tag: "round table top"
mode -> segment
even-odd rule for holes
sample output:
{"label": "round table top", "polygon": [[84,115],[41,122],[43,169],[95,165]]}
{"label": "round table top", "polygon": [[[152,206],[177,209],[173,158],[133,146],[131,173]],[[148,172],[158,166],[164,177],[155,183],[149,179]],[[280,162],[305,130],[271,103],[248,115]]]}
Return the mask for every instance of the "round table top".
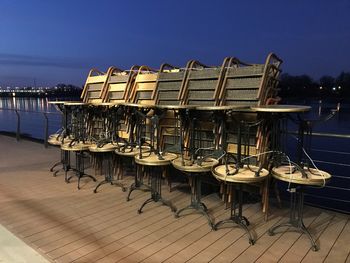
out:
{"label": "round table top", "polygon": [[49,137],[47,142],[52,145],[56,145],[57,146],[62,144],[62,138],[60,134],[51,134]]}
{"label": "round table top", "polygon": [[89,148],[88,148],[90,152],[112,152],[116,150],[118,146],[114,144],[110,143],[108,143],[102,146],[103,147],[98,147],[97,144],[92,144],[94,145],[89,146]]}
{"label": "round table top", "polygon": [[198,106],[192,105],[155,105],[155,108],[164,109],[174,109],[172,110],[180,109],[178,110],[183,109],[194,109]]}
{"label": "round table top", "polygon": [[127,102],[123,102],[119,104],[121,105],[130,107],[139,108],[155,108],[155,105],[153,104],[143,104],[133,103]]}
{"label": "round table top", "polygon": [[174,167],[179,170],[184,172],[195,173],[207,172],[211,171],[212,167],[218,164],[220,162],[216,159],[212,158],[207,158],[200,164],[202,165],[198,165],[198,163],[193,163],[189,160],[185,160],[184,162],[184,166],[182,163],[182,158],[180,157],[171,162]]}
{"label": "round table top", "polygon": [[251,107],[252,110],[258,112],[262,112],[281,113],[293,113],[308,112],[311,108],[310,106],[300,105],[280,105],[276,104],[278,105],[265,105],[253,107]]}
{"label": "round table top", "polygon": [[147,153],[144,154],[140,160],[139,156],[140,158],[139,154],[136,154],[135,157],[135,162],[138,164],[148,166],[160,166],[169,165],[171,161],[177,158],[177,155],[172,153],[164,153],[161,155],[163,158],[163,160],[159,159],[159,156],[153,152],[149,155],[149,157]]}
{"label": "round table top", "polygon": [[[244,165],[244,167],[240,168],[236,174],[231,175],[227,175],[226,170],[226,165],[221,165],[217,166],[212,169],[212,173],[215,178],[220,181],[223,181],[231,183],[253,183],[261,181],[266,179],[269,173],[267,169],[261,169],[259,176],[258,175],[257,177],[255,172],[259,170],[259,167],[251,165],[250,166]],[[229,173],[234,172],[235,168],[231,166],[228,167]]]}
{"label": "round table top", "polygon": [[195,106],[195,110],[202,111],[220,111],[235,110],[250,109],[249,106],[239,105],[224,105],[222,106]]}
{"label": "round table top", "polygon": [[61,145],[61,149],[67,151],[83,151],[88,150],[91,145],[91,143],[75,142],[71,147],[69,142],[68,142]]}
{"label": "round table top", "polygon": [[63,104],[66,106],[78,106],[85,105],[89,105],[89,104],[84,102],[78,101],[67,101]]}
{"label": "round table top", "polygon": [[278,167],[272,169],[272,176],[277,179],[283,181],[291,183],[306,185],[308,185],[321,186],[325,184],[325,182],[331,178],[330,174],[324,171],[319,170],[312,168],[302,170],[307,174],[307,178],[303,178],[301,172],[297,170],[293,173],[291,173],[291,172],[294,167],[295,166],[284,165],[286,166],[282,166]]}
{"label": "round table top", "polygon": [[49,101],[48,104],[61,105],[65,104],[65,103],[69,101]]}
{"label": "round table top", "polygon": [[[62,144],[62,135],[60,134],[51,134],[48,139],[48,143],[52,145],[58,146]],[[68,143],[72,141],[72,138],[66,137],[64,138],[63,139],[63,143]]]}

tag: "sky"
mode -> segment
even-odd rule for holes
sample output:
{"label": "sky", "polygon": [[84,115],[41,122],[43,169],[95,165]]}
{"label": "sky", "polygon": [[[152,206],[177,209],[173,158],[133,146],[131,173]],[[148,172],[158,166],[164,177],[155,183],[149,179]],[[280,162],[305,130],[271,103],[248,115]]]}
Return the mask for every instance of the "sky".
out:
{"label": "sky", "polygon": [[56,0],[0,0],[0,86],[52,86],[61,83],[83,86],[90,68],[96,68],[105,72],[110,65],[126,70],[135,64],[158,68],[163,63],[184,67],[189,59],[196,59],[207,65],[221,65],[224,57],[234,56],[245,62],[252,63],[263,63],[270,52],[277,54],[283,61],[282,71],[294,75],[307,74],[316,80],[325,75],[337,76],[342,71],[350,72],[350,0],[344,0],[177,0],[120,1],[116,0]]}

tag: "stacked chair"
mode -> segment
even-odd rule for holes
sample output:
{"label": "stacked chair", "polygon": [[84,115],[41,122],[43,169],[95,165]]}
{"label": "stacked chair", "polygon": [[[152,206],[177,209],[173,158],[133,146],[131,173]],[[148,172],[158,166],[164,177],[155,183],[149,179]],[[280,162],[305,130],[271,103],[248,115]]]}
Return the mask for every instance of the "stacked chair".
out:
{"label": "stacked chair", "polygon": [[189,205],[177,211],[174,217],[179,217],[182,212],[188,209],[193,209],[203,214],[207,219],[209,225],[213,228],[213,219],[209,216],[207,207],[201,200],[201,192],[203,176],[211,171],[212,167],[220,163],[210,152],[218,150],[215,144],[215,138],[218,134],[214,132],[216,124],[213,122],[215,113],[213,108],[218,105],[217,96],[227,64],[228,59],[225,59],[221,67],[209,67],[197,61],[192,61],[189,67],[185,83],[181,92],[180,97],[182,104],[188,106],[187,120],[188,124],[185,128],[184,143],[180,158],[175,159],[172,163],[174,167],[187,175],[191,189],[191,200]]}
{"label": "stacked chair", "polygon": [[135,79],[131,96],[131,102],[133,103],[128,105],[133,112],[136,122],[135,128],[138,151],[134,158],[137,165],[137,171],[134,184],[130,188],[128,199],[133,190],[146,186],[143,181],[144,177],[148,176],[151,183],[150,187],[146,187],[151,191],[151,196],[141,206],[138,211],[140,214],[145,204],[152,202],[159,202],[170,207],[173,212],[174,208],[171,203],[164,199],[161,194],[162,177],[170,163],[171,159],[176,159],[177,155],[168,153],[162,153],[160,146],[160,131],[159,120],[163,114],[155,108],[157,86],[158,72],[151,69],[145,66],[141,66]]}
{"label": "stacked chair", "polygon": [[76,168],[75,174],[69,177],[67,175],[67,168],[65,174],[65,180],[68,184],[75,175],[78,179],[78,189],[80,189],[80,180],[85,177],[90,178],[94,181],[96,181],[96,177],[85,173],[87,153],[91,147],[94,148],[94,144],[105,127],[105,120],[97,120],[95,110],[90,105],[102,102],[102,95],[105,88],[106,82],[109,75],[112,70],[112,66],[106,73],[100,71],[96,69],[92,69],[89,73],[81,95],[82,101],[74,102],[66,102],[64,105],[69,117],[69,128],[67,128],[72,136],[72,140],[68,143],[62,144],[61,148],[63,151],[75,153],[76,165],[75,170]]}
{"label": "stacked chair", "polygon": [[113,116],[112,130],[113,140],[115,147],[114,151],[116,154],[113,159],[115,179],[119,181],[123,179],[123,172],[124,168],[123,163],[123,156],[132,157],[137,153],[132,150],[130,150],[133,143],[133,133],[127,130],[131,128],[127,120],[127,112],[123,104],[128,101],[132,88],[133,83],[135,79],[136,73],[139,68],[140,67],[135,65],[128,70],[123,71],[116,68],[113,69],[108,79],[105,91],[103,95],[103,101],[112,108]]}
{"label": "stacked chair", "polygon": [[[125,168],[123,164],[126,157],[130,158],[136,165],[134,181],[130,186],[127,196],[128,202],[132,192],[137,189],[150,191],[150,197],[141,204],[138,213],[142,212],[146,204],[153,202],[159,202],[169,207],[176,217],[180,217],[185,210],[193,210],[202,214],[206,219],[211,229],[216,230],[224,223],[234,223],[246,231],[250,245],[255,243],[254,236],[249,229],[249,220],[243,216],[242,205],[245,191],[258,190],[262,197],[262,210],[267,220],[268,212],[269,184],[270,173],[273,168],[273,155],[278,148],[271,144],[272,133],[271,124],[262,113],[272,109],[268,106],[278,104],[277,90],[281,61],[277,56],[271,53],[263,64],[250,64],[233,57],[226,57],[220,66],[207,66],[195,60],[190,60],[184,68],[175,67],[169,64],[162,64],[159,70],[154,70],[147,66],[134,66],[129,70],[121,70],[112,66],[104,73],[94,69],[90,71],[79,102],[56,103],[65,117],[62,126],[64,132],[50,138],[51,143],[60,145],[62,150],[61,160],[58,164],[63,164],[67,183],[72,177],[67,177],[70,166],[68,152],[76,152],[76,161],[75,174],[78,178],[78,190],[80,186],[80,178],[87,177],[96,180],[93,176],[87,175],[84,170],[85,153],[90,150],[93,165],[102,171],[104,161],[108,161],[104,179],[96,187],[94,192],[105,183],[115,184],[126,190],[121,182]],[[162,196],[163,178],[167,178],[170,186],[171,181],[169,171],[171,165],[187,177],[191,192],[191,199],[188,206],[178,209]],[[205,204],[201,200],[203,179],[215,178],[222,198],[231,211],[229,218],[215,223],[213,218]],[[293,108],[294,112],[299,112],[299,108]],[[269,231],[273,234],[275,228]]]}
{"label": "stacked chair", "polygon": [[107,183],[119,186],[123,191],[127,190],[121,182],[123,174],[121,172],[119,158],[118,159],[114,153],[121,147],[125,147],[125,143],[124,139],[126,130],[125,129],[125,124],[123,121],[123,113],[120,104],[126,101],[130,91],[130,86],[134,76],[134,67],[129,70],[122,70],[115,67],[111,67],[108,72],[104,87],[100,93],[102,102],[94,103],[89,107],[96,112],[93,115],[96,120],[91,126],[96,127],[103,126],[102,131],[100,128],[99,136],[95,139],[95,143],[89,147],[89,151],[94,155],[96,162],[95,167],[103,167],[104,161],[107,161],[107,168],[105,173],[105,179],[98,184],[94,190],[95,194],[100,186]]}
{"label": "stacked chair", "polygon": [[[263,209],[266,219],[268,212],[268,192],[269,186],[268,182],[269,146],[269,127],[258,118],[258,114],[249,108],[249,110],[231,111],[229,120],[226,124],[226,153],[223,164],[218,166],[213,169],[213,175],[221,184],[221,192],[225,201],[231,204],[231,214],[228,219],[219,222],[213,227],[216,229],[222,224],[229,222],[236,223],[246,231],[249,237],[249,243],[254,244],[254,238],[248,229],[249,221],[242,215],[243,189],[248,186],[257,185],[261,185]],[[248,107],[265,105],[269,103],[276,103],[278,76],[280,72],[279,68],[281,61],[274,55],[270,53],[265,64],[249,64],[240,62],[238,59],[232,58],[230,65],[226,71],[221,91],[219,96],[221,105],[232,105]]]}

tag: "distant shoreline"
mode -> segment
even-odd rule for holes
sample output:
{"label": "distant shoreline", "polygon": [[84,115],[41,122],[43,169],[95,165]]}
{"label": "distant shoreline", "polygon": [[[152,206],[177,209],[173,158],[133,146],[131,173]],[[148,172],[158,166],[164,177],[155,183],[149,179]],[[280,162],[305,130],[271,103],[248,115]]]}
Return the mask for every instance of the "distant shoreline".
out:
{"label": "distant shoreline", "polygon": [[63,92],[61,93],[38,93],[34,94],[22,93],[17,93],[13,94],[13,92],[2,92],[0,93],[0,97],[12,97],[17,98],[15,97],[36,98],[43,98],[48,97],[46,98],[59,97],[80,97],[81,93],[81,91],[77,91],[79,92],[71,92],[68,94]]}

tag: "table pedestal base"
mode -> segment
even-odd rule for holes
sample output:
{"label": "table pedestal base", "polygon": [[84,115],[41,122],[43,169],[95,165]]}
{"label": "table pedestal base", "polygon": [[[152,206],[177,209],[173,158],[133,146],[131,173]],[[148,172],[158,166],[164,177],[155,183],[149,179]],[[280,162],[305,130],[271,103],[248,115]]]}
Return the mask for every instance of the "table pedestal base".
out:
{"label": "table pedestal base", "polygon": [[247,218],[242,215],[243,193],[242,184],[238,183],[236,184],[232,184],[233,187],[235,187],[234,190],[235,195],[233,201],[231,201],[231,213],[229,218],[225,220],[220,221],[215,224],[213,228],[215,230],[217,230],[220,225],[227,223],[232,223],[236,224],[244,230],[247,234],[249,239],[249,243],[254,246],[255,242],[255,241],[248,227],[250,224]]}
{"label": "table pedestal base", "polygon": [[213,224],[212,220],[207,212],[208,210],[206,206],[202,201],[201,203],[201,182],[200,175],[198,174],[193,174],[189,176],[189,181],[191,188],[191,204],[179,210],[175,213],[175,217],[178,218],[182,212],[189,209],[193,209],[199,212],[206,217],[207,220],[210,227],[213,229]]}
{"label": "table pedestal base", "polygon": [[297,230],[302,233],[307,235],[311,243],[311,248],[313,251],[317,251],[318,247],[315,242],[313,238],[308,230],[305,226],[303,220],[303,214],[304,194],[304,190],[302,184],[301,186],[292,188],[289,189],[291,195],[290,202],[291,207],[290,210],[290,215],[289,222],[284,223],[271,227],[268,232],[271,236],[275,234],[275,230],[281,227],[292,227],[292,228]]}
{"label": "table pedestal base", "polygon": [[76,152],[76,173],[68,178],[67,177],[67,172],[66,175],[66,183],[70,183],[70,181],[74,176],[78,177],[78,185],[77,187],[79,191],[80,189],[80,184],[81,178],[87,177],[92,179],[95,183],[97,181],[96,178],[91,175],[85,173],[84,160],[84,152],[82,151],[78,151],[80,152]]}
{"label": "table pedestal base", "polygon": [[[107,171],[105,174],[105,179],[102,181],[95,187],[94,192],[95,193],[97,193],[97,189],[101,186],[105,184],[109,184],[114,185],[121,187],[122,191],[125,192],[126,190],[125,186],[118,180],[114,180],[113,177],[113,152],[109,152],[111,153],[107,153]],[[103,166],[103,159],[102,161],[102,168]]]}
{"label": "table pedestal base", "polygon": [[151,190],[151,187],[143,183],[143,174],[141,170],[141,166],[137,166],[137,170],[134,177],[135,178],[134,183],[131,184],[129,188],[129,191],[127,196],[126,201],[130,201],[130,196],[131,194],[134,190],[149,191]]}
{"label": "table pedestal base", "polygon": [[151,193],[151,197],[145,201],[144,202],[138,210],[139,215],[140,214],[145,205],[151,202],[161,202],[163,206],[164,205],[168,206],[171,210],[172,212],[176,212],[176,208],[174,207],[170,201],[163,199],[161,194],[162,176],[162,170],[161,168],[153,167],[149,167],[153,170],[150,174],[151,178],[151,188],[150,186]]}

